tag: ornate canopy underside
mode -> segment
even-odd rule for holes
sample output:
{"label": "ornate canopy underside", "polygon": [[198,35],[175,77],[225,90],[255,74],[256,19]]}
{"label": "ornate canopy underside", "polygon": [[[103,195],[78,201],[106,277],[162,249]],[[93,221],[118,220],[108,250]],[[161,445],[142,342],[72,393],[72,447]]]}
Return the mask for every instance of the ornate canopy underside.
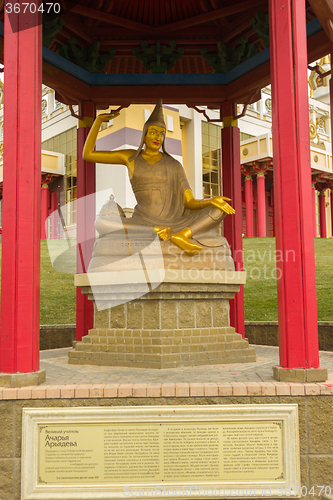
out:
{"label": "ornate canopy underside", "polygon": [[[165,103],[178,103],[219,107],[222,101],[229,100],[238,103],[254,102],[257,98],[257,90],[270,83],[268,0],[81,0],[73,2],[62,0],[60,15],[43,15],[43,82],[56,90],[58,99],[68,104],[76,104],[86,100],[93,100],[99,108],[109,104],[122,105],[154,102],[161,96]],[[330,40],[320,24],[322,14],[316,13],[308,3],[307,7],[308,53],[310,62],[328,53],[330,49]]]}

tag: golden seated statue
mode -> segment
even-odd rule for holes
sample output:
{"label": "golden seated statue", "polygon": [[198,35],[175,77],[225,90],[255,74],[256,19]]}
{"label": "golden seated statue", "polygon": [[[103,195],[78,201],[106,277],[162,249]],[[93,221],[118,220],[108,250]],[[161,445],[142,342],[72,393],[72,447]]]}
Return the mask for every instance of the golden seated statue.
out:
{"label": "golden seated statue", "polygon": [[[98,115],[91,129],[84,146],[83,157],[86,161],[109,164],[124,164],[128,169],[131,185],[137,201],[132,217],[126,218],[121,208],[111,199],[102,209],[95,223],[99,236],[95,244],[89,271],[111,270],[109,264],[113,264],[120,259],[133,254],[151,245],[157,234],[161,240],[161,244],[164,260],[175,262],[174,256],[189,254],[193,259],[177,259],[184,261],[168,267],[190,268],[194,267],[205,268],[204,261],[198,266],[199,260],[192,257],[201,252],[204,246],[204,255],[210,248],[210,254],[220,254],[218,269],[235,269],[227,240],[219,235],[220,224],[226,215],[235,213],[233,208],[227,203],[228,198],[218,196],[211,199],[198,200],[194,198],[182,165],[166,152],[164,143],[166,130],[162,109],[162,101],[160,100],[144,126],[141,144],[137,150],[130,149],[110,151],[94,151],[98,132],[102,123],[114,118],[120,114],[113,112]],[[193,266],[194,259],[198,264]]]}

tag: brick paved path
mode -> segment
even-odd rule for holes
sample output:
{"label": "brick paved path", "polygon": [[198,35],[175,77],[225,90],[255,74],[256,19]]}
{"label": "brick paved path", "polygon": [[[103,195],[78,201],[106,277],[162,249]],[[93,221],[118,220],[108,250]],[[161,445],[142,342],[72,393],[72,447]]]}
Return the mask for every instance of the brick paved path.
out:
{"label": "brick paved path", "polygon": [[[68,348],[55,350],[41,351],[41,368],[46,370],[46,385],[110,384],[151,383],[210,383],[239,382],[243,383],[254,382],[273,382],[272,367],[279,363],[278,347],[262,346],[255,346],[257,357],[256,363],[191,367],[155,370],[149,369],[114,367],[104,367],[84,365],[68,365]],[[333,352],[320,351],[320,364],[328,369],[329,379],[333,381]]]}

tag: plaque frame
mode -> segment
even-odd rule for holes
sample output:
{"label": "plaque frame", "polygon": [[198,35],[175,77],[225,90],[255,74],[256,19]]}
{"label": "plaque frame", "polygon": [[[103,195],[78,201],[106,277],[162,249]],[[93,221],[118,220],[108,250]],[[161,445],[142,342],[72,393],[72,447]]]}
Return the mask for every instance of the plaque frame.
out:
{"label": "plaque frame", "polygon": [[[127,498],[132,499],[136,496],[151,498],[172,498],[179,500],[187,496],[196,498],[208,496],[218,498],[249,496],[260,497],[266,496],[286,498],[291,496],[300,497],[300,458],[297,404],[270,404],[266,405],[242,404],[240,405],[152,406],[126,407],[39,408],[24,408],[22,422],[22,451],[21,496],[22,500],[101,500]],[[39,438],[41,426],[64,426],[71,424],[78,428],[88,424],[106,424],[114,423],[122,425],[143,423],[147,424],[166,423],[196,424],[220,422],[260,422],[269,422],[282,422],[282,449],[284,477],[271,481],[264,480],[228,481],[205,480],[159,481],[146,483],[135,481],[126,484],[118,482],[94,484],[40,484],[38,476],[40,448]],[[144,491],[143,495],[124,494],[124,487]],[[155,486],[165,488],[161,495],[152,490]],[[215,494],[207,494],[206,491],[215,489]],[[244,493],[235,495],[236,490]]]}

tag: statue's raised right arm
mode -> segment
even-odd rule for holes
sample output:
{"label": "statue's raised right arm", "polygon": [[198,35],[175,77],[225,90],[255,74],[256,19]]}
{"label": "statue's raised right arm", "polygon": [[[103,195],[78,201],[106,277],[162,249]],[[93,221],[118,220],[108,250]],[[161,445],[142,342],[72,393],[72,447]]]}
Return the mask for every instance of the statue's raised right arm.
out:
{"label": "statue's raised right arm", "polygon": [[83,159],[87,161],[95,163],[114,164],[121,164],[128,167],[130,177],[132,176],[134,168],[134,161],[129,161],[129,159],[136,151],[132,149],[109,151],[96,151],[95,148],[97,137],[101,124],[119,116],[119,112],[115,111],[111,111],[110,113],[104,113],[97,115],[86,140],[83,151]]}

